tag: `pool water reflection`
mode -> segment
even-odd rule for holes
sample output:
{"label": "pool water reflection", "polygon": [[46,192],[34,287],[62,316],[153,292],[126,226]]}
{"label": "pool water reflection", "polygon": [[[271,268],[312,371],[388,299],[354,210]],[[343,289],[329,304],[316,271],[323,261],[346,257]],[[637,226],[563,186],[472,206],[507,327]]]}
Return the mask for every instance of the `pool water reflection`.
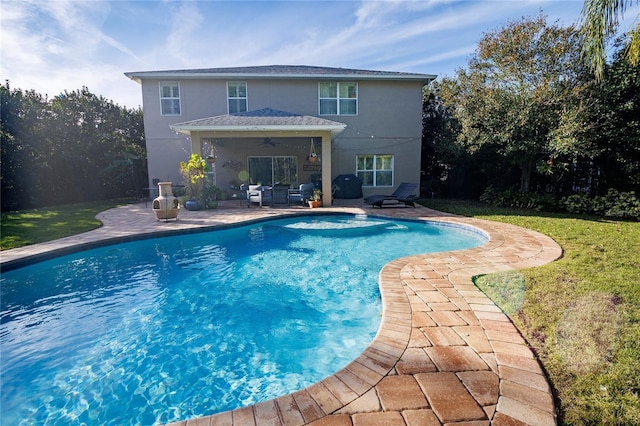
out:
{"label": "pool water reflection", "polygon": [[299,390],[335,372],[357,357],[373,339],[380,323],[381,305],[377,282],[379,269],[392,259],[413,254],[468,248],[483,244],[487,238],[472,230],[440,224],[341,215],[305,217],[273,220],[233,228],[111,245],[49,260],[2,274],[1,281],[2,409],[1,424],[144,424],[165,423],[237,408]]}

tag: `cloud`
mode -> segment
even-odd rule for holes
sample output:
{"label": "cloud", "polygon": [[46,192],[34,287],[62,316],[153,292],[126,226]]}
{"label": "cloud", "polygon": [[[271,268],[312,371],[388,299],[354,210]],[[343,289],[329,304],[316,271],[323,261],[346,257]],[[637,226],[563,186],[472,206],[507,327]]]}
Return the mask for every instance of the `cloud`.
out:
{"label": "cloud", "polygon": [[[193,61],[196,54],[193,47],[200,47],[204,35],[200,27],[203,23],[204,19],[199,10],[197,2],[185,2],[181,3],[169,3],[170,13],[172,17],[169,32],[166,38],[166,44],[161,44],[163,50],[167,53],[179,63],[187,64]],[[203,53],[207,51],[198,50]]]}
{"label": "cloud", "polygon": [[[469,58],[475,51],[477,46],[473,44],[465,46],[452,50],[447,50],[443,52],[429,55],[405,62],[399,62],[395,63],[398,70],[408,69],[423,68],[427,66],[431,69],[438,70],[433,72],[440,77],[447,75],[452,76],[456,68],[462,68]],[[460,59],[454,62],[460,63],[461,65],[454,67],[445,68],[439,67],[436,64],[446,61],[450,61],[452,59]]]}
{"label": "cloud", "polygon": [[[123,85],[122,72],[110,59],[117,55],[122,61],[142,62],[132,51],[112,37],[101,30],[102,25],[110,13],[110,6],[107,2],[73,1],[59,1],[49,2],[26,1],[22,2],[2,2],[0,33],[2,44],[0,71],[2,78],[11,80],[12,87],[35,90],[40,93],[52,96],[66,90],[70,91],[86,86],[94,93],[106,96],[110,95],[122,102],[121,90],[113,90]],[[126,98],[127,105],[136,106],[142,102],[131,97]]]}
{"label": "cloud", "polygon": [[[436,33],[443,32],[452,33],[487,23],[496,14],[484,6],[468,2],[462,10],[441,9],[436,10],[432,3],[416,2],[383,2],[365,2],[352,13],[350,20],[335,32],[315,32],[304,39],[287,45],[282,49],[273,53],[272,57],[284,57],[294,55],[299,62],[310,63],[317,63],[319,58],[324,58],[322,65],[353,66],[365,62],[369,64],[392,64],[395,59],[406,65],[411,64],[418,66],[430,62],[421,60],[422,56],[432,56],[437,53],[443,58],[448,56],[441,49],[449,49],[448,43]],[[407,57],[413,57],[412,61],[408,61]],[[438,2],[444,4],[449,2]]]}
{"label": "cloud", "polygon": [[34,0],[18,1],[0,0],[0,75],[11,80],[12,86],[52,94],[87,86],[91,91],[128,106],[137,107],[141,101],[141,87],[125,78],[123,72],[153,70],[279,64],[300,64],[443,74],[466,64],[466,59],[484,32],[494,30],[508,19],[518,19],[529,12],[535,15],[541,6],[559,11],[551,18],[570,17],[568,24],[576,21],[580,8],[580,2],[520,1],[425,1],[421,0],[351,1],[139,1]]}

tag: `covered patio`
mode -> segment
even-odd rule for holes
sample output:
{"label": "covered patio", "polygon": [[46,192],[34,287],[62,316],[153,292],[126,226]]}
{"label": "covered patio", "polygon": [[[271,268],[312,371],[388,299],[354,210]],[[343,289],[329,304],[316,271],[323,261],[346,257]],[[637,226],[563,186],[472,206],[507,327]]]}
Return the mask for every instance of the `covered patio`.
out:
{"label": "covered patio", "polygon": [[[331,188],[332,170],[332,141],[346,129],[346,124],[317,117],[298,114],[267,108],[257,110],[200,119],[179,123],[170,126],[173,131],[189,136],[191,144],[191,152],[209,158],[212,165],[212,181],[224,190],[241,184],[258,183],[270,184],[282,183],[294,186],[311,181],[313,175],[320,175],[320,180],[323,191],[323,205],[331,205],[331,191],[326,189]],[[259,176],[259,159],[273,159],[273,172],[270,178]]]}

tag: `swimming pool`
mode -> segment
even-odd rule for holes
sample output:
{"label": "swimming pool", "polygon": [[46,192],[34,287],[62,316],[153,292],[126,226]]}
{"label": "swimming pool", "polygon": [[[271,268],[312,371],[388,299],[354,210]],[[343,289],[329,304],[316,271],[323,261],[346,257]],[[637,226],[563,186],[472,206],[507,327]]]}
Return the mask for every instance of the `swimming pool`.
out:
{"label": "swimming pool", "polygon": [[158,238],[107,246],[43,262],[3,274],[0,336],[2,347],[2,423],[127,424],[162,423],[209,414],[259,402],[303,388],[342,368],[360,353],[374,337],[379,324],[381,310],[377,282],[379,269],[388,261],[405,255],[467,248],[485,243],[486,237],[468,229],[435,224],[349,216],[278,219],[212,232]]}

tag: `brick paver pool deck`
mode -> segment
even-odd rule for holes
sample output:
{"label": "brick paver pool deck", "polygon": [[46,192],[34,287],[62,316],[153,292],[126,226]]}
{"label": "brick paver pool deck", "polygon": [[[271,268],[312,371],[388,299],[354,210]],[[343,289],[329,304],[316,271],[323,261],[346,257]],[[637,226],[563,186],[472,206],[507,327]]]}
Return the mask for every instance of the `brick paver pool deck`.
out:
{"label": "brick paver pool deck", "polygon": [[506,224],[445,214],[422,207],[373,209],[362,204],[362,200],[336,200],[335,206],[313,210],[301,207],[248,208],[238,200],[221,202],[219,209],[199,212],[181,211],[178,221],[157,221],[149,207],[142,203],[109,210],[98,215],[104,226],[87,233],[50,242],[2,252],[0,256],[2,264],[27,262],[35,256],[110,239],[123,240],[142,233],[158,233],[242,222],[248,220],[292,214],[338,212],[441,221],[475,227],[490,236],[487,244],[473,249],[411,256],[389,262],[379,273],[384,316],[376,337],[365,351],[345,368],[306,389],[255,405],[213,415],[174,423],[181,426],[226,425],[297,425],[310,424],[315,426],[436,425],[556,425],[555,408],[551,389],[541,367],[526,343],[507,316],[472,283],[472,277],[481,274],[540,266],[562,257],[562,250],[551,238],[530,230]]}

